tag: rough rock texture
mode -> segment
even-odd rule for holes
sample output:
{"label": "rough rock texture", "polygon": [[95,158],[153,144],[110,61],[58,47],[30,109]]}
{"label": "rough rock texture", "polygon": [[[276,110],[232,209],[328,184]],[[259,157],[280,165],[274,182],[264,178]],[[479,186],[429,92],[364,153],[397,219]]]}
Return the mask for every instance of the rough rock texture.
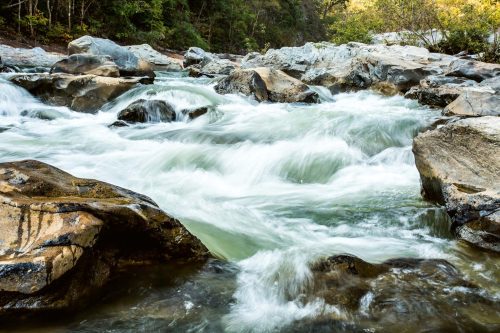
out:
{"label": "rough rock texture", "polygon": [[500,64],[496,64],[486,63],[478,61],[458,59],[454,61],[450,64],[449,68],[445,74],[449,76],[462,77],[466,78],[480,82],[484,80],[500,76]]}
{"label": "rough rock texture", "polygon": [[74,54],[58,62],[52,67],[50,72],[53,73],[81,74],[86,74],[110,77],[120,77],[119,67],[107,56],[100,56],[85,54]]}
{"label": "rough rock texture", "polygon": [[5,45],[0,45],[0,56],[3,60],[4,64],[8,66],[21,67],[41,67],[48,68],[52,67],[55,63],[61,60],[66,56],[62,54],[47,52],[41,48],[37,47],[31,49],[15,48]]}
{"label": "rough rock texture", "polygon": [[72,75],[60,73],[58,74],[18,74],[8,78],[11,82],[24,88],[32,94],[47,103],[60,106],[67,106],[75,111],[90,113],[96,112],[106,103],[141,83],[146,84],[152,83],[152,79],[148,78],[116,78],[91,75]]}
{"label": "rough rock texture", "polygon": [[429,75],[442,74],[451,62],[457,58],[444,55],[431,53],[423,48],[404,46],[367,45],[359,43],[350,43],[338,46],[330,43],[308,43],[301,47],[285,47],[277,50],[271,49],[264,56],[257,53],[251,53],[242,60],[242,68],[252,68],[265,66],[281,70],[294,77],[299,79],[308,84],[322,85],[328,87],[334,92],[358,89],[366,89],[382,81],[391,84],[400,91],[405,92]]}
{"label": "rough rock texture", "polygon": [[[363,332],[377,327],[383,328],[383,332],[401,332],[402,322],[406,332],[458,332],[464,327],[474,327],[474,317],[472,309],[479,309],[485,315],[498,316],[498,304],[488,296],[484,297],[479,295],[483,290],[467,281],[452,264],[444,260],[436,259],[419,259],[411,258],[391,259],[379,264],[372,264],[350,255],[339,255],[321,260],[311,266],[311,285],[300,291],[305,303],[323,298],[327,306],[333,307],[334,311],[327,311],[323,314],[319,314],[309,321],[301,321],[293,324],[286,332]],[[351,330],[348,323],[357,322]],[[368,325],[362,325],[366,320]]]}
{"label": "rough rock texture", "polygon": [[500,93],[493,94],[485,92],[479,92],[471,91],[469,92],[465,92],[458,97],[457,99],[447,106],[443,112],[444,115],[449,116],[500,116]]}
{"label": "rough rock texture", "polygon": [[154,77],[153,66],[148,62],[139,58],[131,51],[124,47],[120,46],[111,40],[88,36],[84,36],[72,41],[68,45],[68,51],[70,55],[83,53],[88,54],[102,56],[108,56],[118,65],[121,76],[145,76]]}
{"label": "rough rock texture", "polygon": [[297,102],[316,103],[319,99],[318,94],[312,91],[308,86],[279,70],[275,70],[270,68],[261,67],[252,69],[242,70],[237,70],[217,84],[215,88],[217,92],[222,94],[235,93],[240,93],[245,95],[252,96],[259,101],[265,101],[291,103]]}
{"label": "rough rock texture", "polygon": [[153,65],[154,70],[163,71],[181,71],[183,66],[179,62],[174,59],[167,56],[159,52],[154,49],[148,44],[143,44],[141,45],[133,45],[124,47],[130,51],[137,57],[148,62]]}
{"label": "rough rock texture", "polygon": [[176,114],[172,106],[164,101],[160,100],[147,100],[141,99],[131,104],[125,109],[118,114],[118,120],[125,121],[131,123],[144,123],[148,122],[152,123],[165,122],[171,122],[176,120]]}
{"label": "rough rock texture", "polygon": [[417,99],[422,104],[437,107],[445,107],[454,101],[463,93],[469,91],[489,91],[489,89],[479,87],[476,81],[471,80],[459,77],[454,77],[441,75],[439,76],[430,76],[420,81],[420,85],[411,88],[405,95],[406,98]]}
{"label": "rough rock texture", "polygon": [[484,117],[463,119],[446,125],[438,129],[422,133],[414,139],[413,148],[417,167],[420,173],[424,195],[425,198],[445,206],[453,222],[453,228],[458,236],[468,242],[482,248],[500,252],[500,117]]}
{"label": "rough rock texture", "polygon": [[95,180],[77,178],[49,165],[36,161],[0,163],[0,314],[67,309],[83,301],[107,281],[115,268],[120,265],[174,260],[185,261],[204,261],[207,257],[207,249],[177,221],[164,213],[150,198],[128,190]]}

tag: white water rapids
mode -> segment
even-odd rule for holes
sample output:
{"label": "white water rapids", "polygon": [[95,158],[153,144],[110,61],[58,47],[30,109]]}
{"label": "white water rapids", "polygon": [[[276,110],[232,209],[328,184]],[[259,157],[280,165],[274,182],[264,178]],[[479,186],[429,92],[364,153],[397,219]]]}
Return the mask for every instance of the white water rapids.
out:
{"label": "white water rapids", "polygon": [[[450,235],[443,210],[421,200],[419,178],[411,150],[412,138],[439,116],[439,110],[432,110],[399,96],[385,97],[369,91],[332,96],[324,89],[317,88],[323,103],[312,105],[259,103],[242,96],[215,94],[211,80],[182,78],[159,75],[154,85],[138,87],[104,107],[97,115],[80,114],[64,108],[44,105],[23,90],[0,79],[0,162],[34,158],[46,162],[79,177],[95,178],[148,195],[167,213],[177,218],[217,256],[234,263],[238,267],[232,303],[227,313],[221,313],[216,319],[226,332],[275,332],[295,321],[330,312],[341,317],[342,310],[326,305],[320,298],[305,304],[299,301],[302,288],[312,278],[308,264],[321,257],[347,253],[377,263],[393,257],[445,258],[486,284],[494,278],[494,271],[481,261],[473,267],[470,258]],[[145,124],[119,128],[109,128],[119,111],[139,98],[166,100],[179,111],[188,107],[212,105],[214,110],[192,121],[185,119],[171,123]],[[186,310],[200,305],[186,302]]]}

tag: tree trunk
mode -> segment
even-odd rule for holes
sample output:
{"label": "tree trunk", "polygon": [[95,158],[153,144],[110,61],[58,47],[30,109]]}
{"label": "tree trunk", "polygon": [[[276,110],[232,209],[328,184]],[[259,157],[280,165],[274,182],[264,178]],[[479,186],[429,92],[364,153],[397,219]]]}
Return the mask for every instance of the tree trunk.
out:
{"label": "tree trunk", "polygon": [[71,18],[72,4],[72,0],[68,0],[68,31],[71,32],[72,27],[71,22]]}
{"label": "tree trunk", "polygon": [[52,23],[52,12],[50,4],[50,0],[46,0],[47,11],[48,15],[48,28],[51,29]]}

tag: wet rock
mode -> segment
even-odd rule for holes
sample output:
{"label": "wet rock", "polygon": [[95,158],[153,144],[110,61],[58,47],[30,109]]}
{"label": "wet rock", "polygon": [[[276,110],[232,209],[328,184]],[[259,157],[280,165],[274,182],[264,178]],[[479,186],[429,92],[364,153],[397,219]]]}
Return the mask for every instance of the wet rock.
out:
{"label": "wet rock", "polygon": [[119,120],[117,121],[116,121],[107,127],[113,128],[114,127],[127,127],[130,125],[125,121]]}
{"label": "wet rock", "polygon": [[328,87],[333,93],[350,90],[365,89],[382,82],[391,84],[400,91],[405,92],[429,75],[442,74],[452,61],[457,58],[444,55],[431,53],[423,48],[407,46],[366,45],[359,43],[350,43],[338,46],[330,43],[308,43],[301,47],[287,47],[276,50],[270,50],[264,55],[252,53],[243,59],[241,68],[252,68],[264,66],[281,70],[294,77],[308,84],[321,85]]}
{"label": "wet rock", "polygon": [[110,77],[120,77],[119,67],[107,56],[100,56],[85,54],[74,54],[56,63],[51,69],[50,73],[63,73],[79,75],[80,74],[87,74]]}
{"label": "wet rock", "polygon": [[360,332],[377,327],[383,328],[384,332],[400,332],[402,321],[408,332],[456,331],[463,327],[474,327],[474,318],[470,317],[468,311],[474,307],[478,307],[492,314],[498,314],[496,303],[492,298],[484,297],[483,290],[466,280],[452,264],[442,259],[414,259],[410,258],[392,259],[379,264],[372,264],[350,255],[338,255],[319,261],[311,267],[313,283],[303,292],[307,295],[304,301],[309,302],[319,298],[324,300],[326,305],[334,309],[326,307],[324,312],[307,322],[319,332],[330,332],[335,328],[346,328],[348,332]]}
{"label": "wet rock", "polygon": [[211,107],[205,106],[201,107],[200,107],[193,109],[184,110],[181,112],[189,117],[189,119],[195,119],[209,112],[210,108]]}
{"label": "wet rock", "polygon": [[174,59],[167,56],[159,52],[154,49],[148,44],[143,44],[141,45],[133,45],[124,47],[130,51],[137,57],[148,62],[153,65],[154,70],[161,71],[182,71],[182,66],[179,62]]}
{"label": "wet rock", "polygon": [[493,94],[485,92],[471,91],[462,94],[454,101],[445,108],[443,114],[447,116],[470,116],[474,117],[481,116],[500,116],[500,93]]}
{"label": "wet rock", "polygon": [[420,173],[424,197],[429,200],[444,205],[453,222],[453,228],[458,237],[480,248],[500,252],[500,183],[498,179],[500,167],[500,118],[496,117],[487,116],[483,117],[464,119],[449,124],[435,130],[422,133],[414,139],[413,148],[417,167]]}
{"label": "wet rock", "polygon": [[137,57],[133,52],[126,48],[121,46],[110,40],[88,36],[84,36],[72,41],[68,45],[68,51],[70,55],[77,54],[87,54],[99,56],[109,56],[114,63],[118,66],[121,76],[144,76],[153,77],[155,76],[152,65],[148,62]]}
{"label": "wet rock", "polygon": [[207,260],[207,249],[177,221],[167,215],[148,197],[125,189],[95,180],[77,178],[49,165],[36,161],[0,163],[0,315],[42,311],[68,309],[84,301],[106,283],[117,267],[131,264],[168,261],[173,260],[181,262]]}
{"label": "wet rock", "polygon": [[148,78],[120,78],[106,77],[91,75],[72,75],[60,73],[56,74],[21,74],[15,75],[9,78],[11,82],[24,88],[43,101],[52,105],[62,106],[66,106],[75,111],[90,113],[95,113],[105,104],[125,92],[140,84],[148,84],[152,83],[152,79]]}
{"label": "wet rock", "polygon": [[215,56],[209,53],[198,47],[191,47],[185,52],[184,57],[184,67],[186,68],[192,65],[198,64],[205,60],[205,61],[213,59]]}
{"label": "wet rock", "polygon": [[172,106],[166,102],[161,100],[147,100],[141,99],[131,104],[125,109],[118,114],[118,119],[130,123],[146,123],[171,122],[176,120],[176,114]]}
{"label": "wet rock", "polygon": [[462,77],[466,78],[480,82],[484,80],[494,78],[500,76],[500,64],[496,64],[486,63],[478,61],[458,59],[452,62],[449,67],[446,73],[449,76]]}
{"label": "wet rock", "polygon": [[15,48],[5,45],[0,45],[0,56],[2,59],[5,66],[14,67],[18,67],[22,68],[27,67],[33,67],[48,68],[52,67],[55,63],[63,59],[65,55],[57,53],[47,52],[41,48],[37,47],[30,49],[19,48]]}
{"label": "wet rock", "polygon": [[263,67],[251,69],[234,71],[232,74],[225,78],[216,85],[215,89],[219,94],[240,93],[248,96],[252,96],[259,101],[267,101],[285,103],[303,102],[308,103],[314,103],[318,102],[319,98],[318,94],[314,92],[306,85],[281,71]]}

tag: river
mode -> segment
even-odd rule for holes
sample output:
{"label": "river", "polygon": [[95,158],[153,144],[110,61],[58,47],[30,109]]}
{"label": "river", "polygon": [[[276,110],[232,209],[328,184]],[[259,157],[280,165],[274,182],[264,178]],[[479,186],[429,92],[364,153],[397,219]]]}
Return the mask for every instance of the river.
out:
{"label": "river", "polygon": [[[44,324],[17,326],[22,330],[57,332],[320,332],[306,323],[321,315],[331,313],[340,324],[332,331],[381,332],[423,332],[425,327],[433,329],[447,327],[490,331],[500,327],[499,311],[481,309],[462,322],[436,299],[411,293],[412,301],[423,304],[411,313],[423,325],[399,322],[396,315],[389,326],[370,315],[369,296],[354,314],[328,305],[320,298],[304,301],[301,289],[311,278],[310,264],[321,257],[347,253],[372,263],[400,257],[445,259],[452,263],[469,279],[483,288],[481,294],[498,307],[500,296],[500,261],[486,253],[478,252],[455,240],[449,231],[449,221],[444,210],[421,199],[419,178],[411,150],[412,138],[437,119],[441,113],[399,96],[387,97],[368,91],[331,95],[325,88],[313,87],[321,96],[321,103],[312,105],[259,103],[241,96],[215,94],[213,80],[188,78],[159,72],[154,85],[138,87],[105,106],[97,115],[77,113],[65,108],[44,105],[23,90],[0,79],[0,162],[33,158],[51,164],[76,176],[103,180],[150,196],[169,214],[177,218],[208,247],[219,260],[213,260],[203,268],[167,266],[132,270],[117,277],[100,302],[77,316]],[[197,106],[214,106],[209,113],[191,121],[184,119],[172,123],[142,124],[128,127],[110,128],[120,110],[139,98],[161,99],[171,103],[177,110]],[[474,318],[480,315],[489,319],[479,324]]]}

